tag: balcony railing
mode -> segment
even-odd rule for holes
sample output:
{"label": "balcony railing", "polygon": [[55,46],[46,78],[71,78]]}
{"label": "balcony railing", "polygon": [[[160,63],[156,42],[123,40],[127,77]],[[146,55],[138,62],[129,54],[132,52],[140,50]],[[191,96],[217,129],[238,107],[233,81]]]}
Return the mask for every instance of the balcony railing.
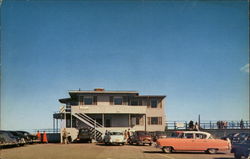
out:
{"label": "balcony railing", "polygon": [[[199,123],[199,128],[202,129],[250,129],[250,121],[216,121],[201,121],[200,125]],[[181,129],[188,130],[193,129],[189,127],[189,122],[185,121],[168,121],[170,122],[166,122],[166,129]]]}
{"label": "balcony railing", "polygon": [[102,113],[106,114],[110,113],[121,114],[146,114],[146,111],[147,107],[145,106],[135,106],[113,105],[82,105],[78,106],[72,106],[71,108],[72,112],[77,113],[86,113],[84,114],[92,113],[96,113],[100,114]]}

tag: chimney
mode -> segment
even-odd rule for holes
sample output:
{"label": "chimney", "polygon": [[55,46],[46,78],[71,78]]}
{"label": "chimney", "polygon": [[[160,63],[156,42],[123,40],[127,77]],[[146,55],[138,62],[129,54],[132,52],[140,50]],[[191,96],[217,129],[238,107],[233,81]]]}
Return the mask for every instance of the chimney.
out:
{"label": "chimney", "polygon": [[104,91],[104,88],[95,88],[94,91]]}

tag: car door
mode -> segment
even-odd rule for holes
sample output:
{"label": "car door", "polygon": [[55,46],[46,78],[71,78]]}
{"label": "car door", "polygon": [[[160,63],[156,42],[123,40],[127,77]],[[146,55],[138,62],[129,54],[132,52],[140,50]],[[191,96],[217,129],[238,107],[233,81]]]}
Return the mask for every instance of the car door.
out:
{"label": "car door", "polygon": [[208,144],[209,144],[207,139],[205,138],[207,138],[206,134],[198,133],[198,132],[194,134],[195,139],[194,140],[193,144],[194,146],[194,150],[201,150],[199,151],[207,150]]}
{"label": "car door", "polygon": [[178,146],[177,145],[175,149],[178,150],[193,150],[194,148],[194,143],[193,145],[194,139],[194,134],[192,133],[184,133],[183,137],[178,139],[177,139],[176,143]]}

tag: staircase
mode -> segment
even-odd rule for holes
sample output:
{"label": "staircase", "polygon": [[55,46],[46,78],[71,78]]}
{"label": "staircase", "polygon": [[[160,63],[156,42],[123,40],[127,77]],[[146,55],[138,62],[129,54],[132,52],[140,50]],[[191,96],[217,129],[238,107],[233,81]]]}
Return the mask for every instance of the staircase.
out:
{"label": "staircase", "polygon": [[104,129],[104,126],[97,122],[93,119],[91,118],[87,115],[83,113],[73,113],[75,114],[71,114],[81,121],[87,125],[87,128],[89,128],[94,139],[99,142],[100,141],[102,140],[102,136],[103,134],[101,130],[103,127]]}

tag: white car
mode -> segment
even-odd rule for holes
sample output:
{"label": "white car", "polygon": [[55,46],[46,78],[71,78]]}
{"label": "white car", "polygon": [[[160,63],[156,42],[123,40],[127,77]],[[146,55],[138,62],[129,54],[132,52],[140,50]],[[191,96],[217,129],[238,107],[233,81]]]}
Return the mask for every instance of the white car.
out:
{"label": "white car", "polygon": [[105,145],[110,144],[120,144],[124,145],[126,141],[125,140],[124,135],[122,131],[110,131],[106,133],[104,137],[104,141]]}

